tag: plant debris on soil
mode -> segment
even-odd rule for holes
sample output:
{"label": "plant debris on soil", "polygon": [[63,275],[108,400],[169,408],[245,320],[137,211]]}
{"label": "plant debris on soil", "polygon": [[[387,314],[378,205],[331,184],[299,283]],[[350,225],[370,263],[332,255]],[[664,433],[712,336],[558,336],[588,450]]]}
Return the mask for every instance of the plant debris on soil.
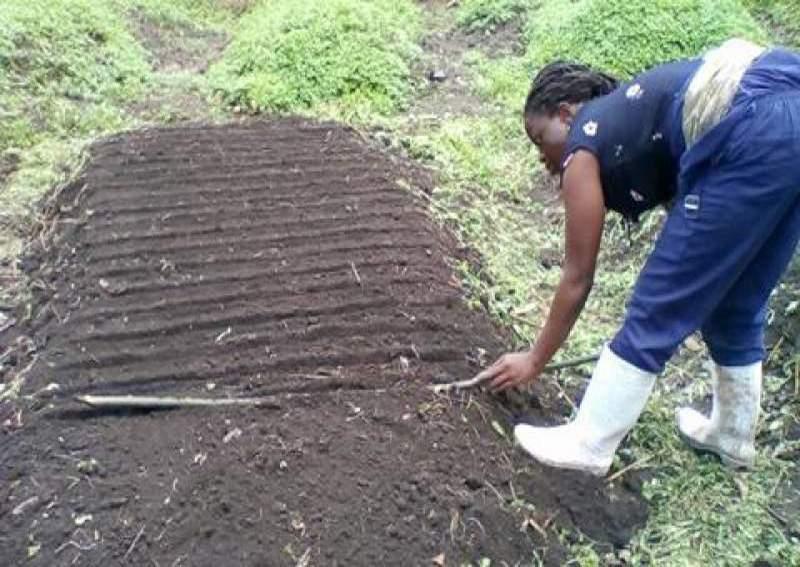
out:
{"label": "plant debris on soil", "polygon": [[[457,253],[453,241],[430,221],[421,200],[402,187],[424,183],[425,174],[367,145],[355,131],[332,124],[283,119],[216,127],[201,126],[133,132],[95,143],[89,164],[76,180],[51,198],[50,225],[32,243],[23,263],[34,289],[33,316],[2,333],[4,385],[21,384],[21,395],[0,404],[0,555],[6,565],[426,565],[443,554],[447,565],[490,558],[498,564],[530,563],[535,551],[547,564],[560,565],[566,556],[556,530],[566,528],[618,548],[645,519],[646,507],[630,486],[537,466],[509,444],[510,423],[497,402],[483,393],[460,397],[435,396],[426,385],[469,376],[504,349],[502,338],[484,314],[468,310],[447,259]],[[83,408],[71,398],[85,393],[167,395],[217,398],[271,396],[277,404],[268,408],[185,409],[170,411],[102,411]],[[526,409],[528,419],[545,419],[554,411],[535,403]],[[522,497],[530,506],[513,506]]]}

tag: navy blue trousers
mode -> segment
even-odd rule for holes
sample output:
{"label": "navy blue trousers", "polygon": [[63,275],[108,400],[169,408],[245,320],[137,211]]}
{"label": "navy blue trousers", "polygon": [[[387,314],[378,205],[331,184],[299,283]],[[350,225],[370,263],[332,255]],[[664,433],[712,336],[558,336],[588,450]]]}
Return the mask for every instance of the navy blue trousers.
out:
{"label": "navy blue trousers", "polygon": [[764,329],[769,297],[792,258],[800,236],[800,56],[786,51],[774,53],[746,74],[729,114],[681,157],[678,195],[654,248],[639,277],[627,310],[624,324],[611,343],[613,352],[643,370],[658,373],[687,336],[700,328],[714,362],[726,366],[742,366],[764,359]]}

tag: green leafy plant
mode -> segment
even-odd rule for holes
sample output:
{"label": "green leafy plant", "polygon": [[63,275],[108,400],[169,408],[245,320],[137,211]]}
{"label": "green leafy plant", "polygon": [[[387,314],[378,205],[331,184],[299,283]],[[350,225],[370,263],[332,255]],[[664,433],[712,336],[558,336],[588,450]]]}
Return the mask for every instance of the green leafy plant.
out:
{"label": "green leafy plant", "polygon": [[143,49],[138,45],[127,29],[124,20],[107,4],[90,0],[5,0],[0,15],[0,78],[8,88],[10,82],[34,94],[53,92],[75,99],[95,99],[108,93],[118,93],[123,89],[142,84],[149,70]]}
{"label": "green leafy plant", "polygon": [[241,25],[221,62],[212,69],[212,83],[230,104],[256,111],[304,111],[332,103],[348,108],[359,108],[386,115],[398,108],[410,94],[409,63],[418,52],[416,40],[421,28],[418,10],[411,1],[372,0],[333,0],[326,2],[299,3],[289,0],[269,0],[260,4],[242,18]]}
{"label": "green leafy plant", "polygon": [[767,38],[763,30],[738,0],[576,0],[550,0],[531,17],[527,31],[529,61],[537,68],[555,59],[574,59],[623,77],[628,77],[661,62],[693,56],[734,36],[765,42]]}
{"label": "green leafy plant", "polygon": [[796,48],[800,48],[800,4],[795,0],[743,0],[743,2],[750,10],[756,18],[774,31],[776,39],[774,41]]}
{"label": "green leafy plant", "polygon": [[172,0],[168,1],[158,0],[111,0],[123,9],[140,11],[149,17],[167,26],[182,26],[188,28],[201,28],[209,26],[215,27],[232,25],[236,16],[250,9],[257,0]]}
{"label": "green leafy plant", "polygon": [[471,31],[490,29],[496,26],[508,23],[516,19],[523,20],[529,10],[539,3],[531,0],[464,0],[459,6],[457,17],[458,25]]}
{"label": "green leafy plant", "polygon": [[150,72],[145,53],[126,28],[125,22],[109,5],[89,0],[6,0],[0,15],[0,152],[13,148],[24,149],[38,142],[50,132],[59,135],[71,132],[81,135],[109,121],[114,125],[119,123],[119,114],[107,106],[107,100],[126,98],[141,90]]}

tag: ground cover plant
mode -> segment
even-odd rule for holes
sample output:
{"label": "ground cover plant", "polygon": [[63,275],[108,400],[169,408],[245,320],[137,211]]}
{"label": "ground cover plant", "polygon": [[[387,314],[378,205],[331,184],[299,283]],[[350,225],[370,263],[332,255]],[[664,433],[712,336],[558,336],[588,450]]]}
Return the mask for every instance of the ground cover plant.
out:
{"label": "ground cover plant", "polygon": [[658,0],[652,1],[600,0],[580,0],[576,2],[564,1],[546,1],[530,20],[527,31],[528,53],[534,68],[556,58],[576,59],[624,78],[658,63],[682,57],[694,56],[732,36],[737,36],[765,42],[766,35],[738,0]]}
{"label": "ground cover plant", "polygon": [[142,33],[164,32],[161,42],[185,57],[188,48],[201,59],[208,50],[208,36],[198,45],[198,39],[207,29],[215,34],[212,38],[218,45],[225,29],[248,4],[241,2],[184,2],[166,3],[138,0],[85,1],[81,0],[35,0],[28,2],[8,0],[0,14],[0,210],[0,257],[4,258],[6,283],[0,291],[3,300],[20,290],[12,259],[19,254],[27,231],[37,220],[36,204],[48,189],[66,180],[80,165],[84,147],[99,136],[148,124],[169,122],[187,113],[187,93],[193,94],[193,111],[208,121],[221,114],[203,110],[210,93],[197,69],[183,71],[179,65],[159,71],[159,54],[151,51]]}
{"label": "ground cover plant", "polygon": [[[39,184],[47,184],[49,178],[36,175],[36,167],[27,167],[55,155],[68,153],[77,140],[120,129],[127,122],[118,103],[142,90],[149,72],[144,50],[137,44],[122,18],[108,4],[77,0],[70,2],[24,1],[8,0],[0,14],[0,97],[1,103],[0,153],[5,161],[21,162],[20,167],[33,176],[29,181],[20,180],[15,189],[33,196]],[[7,191],[3,193],[5,213],[18,214],[17,206],[30,204],[30,198],[19,198]]]}
{"label": "ground cover plant", "polygon": [[410,94],[409,63],[417,51],[416,39],[420,31],[418,8],[412,2],[335,0],[322,3],[300,3],[284,0],[273,0],[260,3],[243,18],[232,43],[212,72],[212,82],[228,103],[253,111],[307,112],[329,104],[349,112],[357,111],[387,114],[402,105]]}
{"label": "ground cover plant", "polygon": [[465,0],[459,4],[457,16],[458,25],[470,31],[489,30],[497,26],[523,20],[528,11],[539,3],[531,0]]}
{"label": "ground cover plant", "polygon": [[792,47],[800,47],[800,4],[792,0],[744,0],[744,4],[748,7],[753,15],[774,33],[773,41]]}

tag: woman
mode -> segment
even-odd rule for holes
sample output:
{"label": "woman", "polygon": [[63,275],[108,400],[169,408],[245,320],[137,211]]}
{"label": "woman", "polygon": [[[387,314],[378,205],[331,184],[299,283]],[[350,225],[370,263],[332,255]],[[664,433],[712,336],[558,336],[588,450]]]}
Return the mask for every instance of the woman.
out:
{"label": "woman", "polygon": [[560,175],[566,214],[566,253],[562,276],[545,325],[530,351],[504,355],[489,368],[492,389],[500,390],[533,381],[566,339],[591,290],[606,209],[616,210],[632,220],[658,204],[673,203],[662,232],[637,281],[622,327],[602,352],[575,419],[560,427],[540,428],[522,424],[515,428],[515,438],[532,457],[546,464],[603,475],[608,471],[618,444],[636,422],[664,365],[687,336],[700,328],[715,365],[713,410],[708,418],[686,407],[677,413],[679,431],[692,446],[717,453],[728,466],[752,467],[761,388],[761,363],[764,357],[763,332],[768,297],[791,259],[800,235],[800,55],[783,49],[767,50],[741,40],[731,40],[701,58],[671,63],[653,69],[620,86],[610,77],[578,64],[558,62],[546,66],[535,79],[524,109],[526,132],[541,154],[541,160],[551,173]]}

